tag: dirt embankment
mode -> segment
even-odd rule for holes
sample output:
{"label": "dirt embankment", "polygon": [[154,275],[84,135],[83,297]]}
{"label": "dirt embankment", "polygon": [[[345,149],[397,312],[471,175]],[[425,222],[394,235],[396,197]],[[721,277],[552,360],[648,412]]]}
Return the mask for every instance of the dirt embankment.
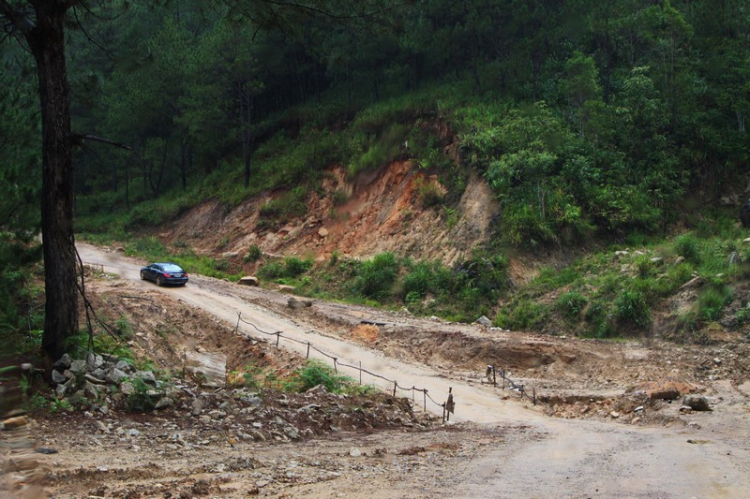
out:
{"label": "dirt embankment", "polygon": [[307,201],[307,214],[275,230],[259,228],[259,209],[280,193],[265,194],[244,203],[227,213],[217,202],[204,203],[187,212],[159,235],[166,241],[187,243],[200,252],[222,256],[238,265],[251,246],[256,245],[267,255],[291,255],[327,259],[335,252],[343,256],[358,258],[390,251],[420,259],[437,259],[449,264],[468,255],[473,248],[490,240],[494,217],[499,214],[499,206],[485,181],[472,174],[454,214],[450,215],[440,207],[423,209],[420,201],[419,184],[434,184],[436,189],[444,189],[435,176],[426,176],[409,161],[399,161],[350,181],[344,169],[338,167],[327,170],[321,191],[324,196],[312,192]]}

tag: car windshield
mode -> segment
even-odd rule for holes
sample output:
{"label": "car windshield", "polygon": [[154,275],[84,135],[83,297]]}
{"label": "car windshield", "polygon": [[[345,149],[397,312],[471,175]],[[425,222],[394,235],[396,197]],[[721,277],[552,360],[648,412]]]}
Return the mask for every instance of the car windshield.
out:
{"label": "car windshield", "polygon": [[162,267],[165,272],[183,272],[183,269],[177,265],[173,264],[163,264]]}

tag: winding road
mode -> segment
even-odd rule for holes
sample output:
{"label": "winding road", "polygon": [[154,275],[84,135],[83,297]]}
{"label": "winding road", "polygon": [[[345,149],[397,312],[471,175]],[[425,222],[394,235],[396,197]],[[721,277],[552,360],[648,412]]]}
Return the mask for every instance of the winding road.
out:
{"label": "winding road", "polygon": [[[284,331],[279,346],[306,355],[308,342],[343,363],[357,365],[405,386],[425,387],[433,401],[428,401],[427,408],[441,415],[441,404],[451,387],[456,397],[455,422],[471,422],[493,426],[528,428],[535,438],[499,444],[479,459],[463,463],[448,480],[451,484],[450,497],[537,497],[742,498],[750,496],[750,408],[747,395],[726,383],[716,383],[714,387],[719,395],[714,412],[686,416],[694,425],[673,427],[635,426],[615,422],[607,423],[589,420],[567,420],[545,416],[542,411],[512,400],[502,400],[493,388],[446,377],[431,367],[388,357],[379,351],[362,347],[316,330],[297,319],[290,319],[240,297],[234,284],[192,275],[190,282],[185,288],[158,288],[148,281],[137,284],[145,289],[156,289],[203,310],[232,326],[236,325],[239,316],[266,332]],[[102,266],[104,271],[138,282],[140,264],[133,260],[88,244],[77,243],[83,263]],[[393,385],[365,375],[362,381],[392,389]],[[269,337],[245,325],[243,334]],[[417,394],[415,405],[422,406],[421,394]],[[273,291],[256,290],[269,296],[275,295]],[[360,375],[356,370],[347,374],[355,378]],[[310,356],[321,356],[312,348]],[[275,296],[276,300],[285,300],[286,296]]]}

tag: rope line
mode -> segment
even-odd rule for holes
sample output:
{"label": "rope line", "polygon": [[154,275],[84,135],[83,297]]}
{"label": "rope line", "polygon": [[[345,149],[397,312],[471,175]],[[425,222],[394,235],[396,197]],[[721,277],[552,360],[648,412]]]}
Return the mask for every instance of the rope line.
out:
{"label": "rope line", "polygon": [[318,348],[308,341],[302,341],[283,335],[283,331],[270,332],[263,330],[251,322],[247,321],[241,317],[241,312],[237,312],[238,320],[235,332],[239,332],[240,323],[246,324],[252,327],[260,333],[277,337],[276,341],[278,347],[279,338],[283,337],[286,340],[308,346],[308,359],[310,350],[314,350],[325,357],[333,360],[334,368],[339,366],[357,370],[361,373],[365,373],[371,376],[393,384],[393,394],[395,395],[397,390],[408,391],[412,392],[413,397],[415,392],[422,392],[424,396],[424,410],[426,413],[426,401],[428,400],[437,406],[442,408],[446,407],[444,403],[435,401],[429,394],[427,389],[423,388],[400,386],[397,380],[392,380],[381,375],[370,371],[364,368],[360,365],[356,366],[344,363],[338,361],[338,358]]}

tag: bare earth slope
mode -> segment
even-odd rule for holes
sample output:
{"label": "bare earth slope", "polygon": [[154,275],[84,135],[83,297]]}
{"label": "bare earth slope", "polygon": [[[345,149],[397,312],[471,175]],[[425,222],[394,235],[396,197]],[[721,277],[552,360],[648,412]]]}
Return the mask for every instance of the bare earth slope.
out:
{"label": "bare earth slope", "polygon": [[[277,229],[259,228],[259,208],[269,201],[278,197],[278,193],[269,193],[242,204],[228,213],[216,202],[205,203],[189,211],[168,226],[160,236],[163,240],[190,244],[199,252],[224,254],[228,260],[238,264],[251,245],[256,245],[266,254],[300,255],[327,260],[334,251],[346,257],[368,257],[381,252],[390,251],[420,259],[439,259],[448,264],[469,254],[473,248],[489,239],[494,217],[500,210],[486,182],[475,175],[469,177],[466,189],[456,209],[455,223],[447,224],[445,212],[438,207],[424,210],[420,207],[418,189],[419,183],[434,183],[441,189],[436,178],[424,176],[410,161],[393,163],[375,172],[352,181],[347,179],[345,169],[333,168],[328,171],[321,190],[329,195],[321,197],[312,192],[306,216]],[[338,193],[343,203],[335,204],[333,193]]]}
{"label": "bare earth slope", "polygon": [[[405,386],[425,387],[440,402],[452,387],[457,402],[455,424],[425,432],[356,434],[334,433],[330,439],[314,439],[293,444],[215,441],[175,447],[168,437],[174,432],[170,420],[139,427],[138,437],[81,434],[76,427],[45,428],[43,434],[66,452],[41,458],[60,475],[58,497],[79,497],[95,491],[94,483],[117,484],[119,475],[132,491],[140,479],[149,495],[165,496],[176,480],[194,482],[194,495],[239,496],[256,494],[279,497],[655,497],[746,497],[750,482],[750,385],[746,378],[747,351],[623,343],[605,343],[543,337],[413,318],[362,307],[315,302],[312,307],[295,310],[284,307],[287,296],[196,276],[186,288],[164,289],[138,281],[138,263],[81,244],[82,259],[121,276],[123,293],[163,293],[165,304],[175,300],[205,310],[230,329],[236,326],[238,315],[265,331],[283,331],[284,336],[313,344],[346,363],[362,365]],[[634,386],[674,378],[709,397],[713,412],[679,413],[680,402],[648,401]],[[480,383],[487,362],[509,369],[511,378],[536,389],[540,404],[519,401],[515,392]],[[363,334],[363,320],[385,324],[370,334]],[[302,350],[305,346],[281,339],[281,347]],[[264,337],[252,327],[242,326],[241,333]],[[706,371],[706,358],[713,367]]]}

